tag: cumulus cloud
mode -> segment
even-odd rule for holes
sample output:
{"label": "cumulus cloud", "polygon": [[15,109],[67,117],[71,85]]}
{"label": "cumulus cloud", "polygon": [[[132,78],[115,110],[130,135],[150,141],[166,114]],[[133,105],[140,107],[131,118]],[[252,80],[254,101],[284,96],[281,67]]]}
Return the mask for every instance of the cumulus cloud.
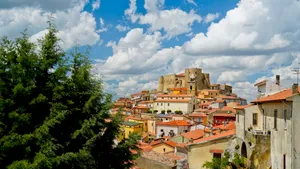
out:
{"label": "cumulus cloud", "polygon": [[202,18],[198,15],[192,10],[186,12],[178,8],[169,10],[163,10],[164,0],[145,0],[144,8],[146,9],[147,13],[144,15],[136,13],[136,0],[130,0],[130,7],[125,10],[125,14],[132,22],[136,22],[138,19],[140,24],[145,24],[150,26],[149,30],[153,32],[162,30],[166,33],[166,37],[169,39],[181,34],[188,33],[191,31],[191,27],[194,22],[201,22]]}
{"label": "cumulus cloud", "polygon": [[274,53],[282,51],[298,50],[296,46],[299,46],[300,32],[300,23],[296,21],[300,20],[300,4],[298,1],[290,0],[283,1],[279,0],[242,0],[238,3],[237,7],[227,12],[225,17],[217,23],[212,23],[205,34],[201,32],[197,34],[189,41],[184,44],[184,49],[186,53],[194,55],[217,55],[221,54],[236,55],[244,54],[249,55],[260,53]]}
{"label": "cumulus cloud", "polygon": [[20,1],[12,0],[3,0],[1,1],[0,2],[0,10],[4,9],[19,8],[30,7],[42,9],[42,10],[46,11],[57,12],[55,11],[65,10],[71,8],[75,6],[79,3],[85,3],[88,1],[86,0],[18,0]]}
{"label": "cumulus cloud", "polygon": [[57,11],[53,13],[43,11],[42,9],[34,7],[28,7],[18,8],[4,9],[0,10],[0,37],[5,36],[10,38],[14,38],[20,36],[20,32],[27,28],[27,33],[31,36],[31,40],[36,40],[42,38],[46,32],[48,16],[51,15],[55,18],[57,29],[59,30],[58,37],[62,39],[63,43],[61,44],[64,49],[70,48],[76,44],[83,45],[92,45],[97,43],[100,39],[100,35],[96,31],[96,23],[95,19],[92,14],[85,11],[82,11],[86,3],[81,2],[83,3],[79,3],[73,7],[63,11]]}
{"label": "cumulus cloud", "polygon": [[122,32],[126,31],[130,29],[131,28],[127,26],[123,26],[121,25],[119,23],[116,27],[117,30],[121,32]]}
{"label": "cumulus cloud", "polygon": [[220,13],[214,13],[216,14],[209,13],[209,15],[208,13],[204,19],[204,22],[207,23],[211,22],[219,18],[220,17]]}
{"label": "cumulus cloud", "polygon": [[95,0],[92,4],[92,11],[94,11],[100,8],[100,2],[101,4],[100,0]]}

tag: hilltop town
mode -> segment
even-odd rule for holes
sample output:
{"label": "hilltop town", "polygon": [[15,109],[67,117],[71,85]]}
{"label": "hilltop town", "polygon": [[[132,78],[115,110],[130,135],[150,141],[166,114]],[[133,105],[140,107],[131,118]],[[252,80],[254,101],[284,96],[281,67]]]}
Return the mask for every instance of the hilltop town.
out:
{"label": "hilltop town", "polygon": [[211,84],[209,74],[205,73],[199,68],[185,69],[184,73],[167,75],[158,78],[158,89],[146,90],[131,94],[129,98],[120,98],[114,102],[114,106],[109,113],[113,114],[120,113],[124,115],[119,141],[128,138],[131,133],[138,133],[141,137],[139,144],[141,155],[136,161],[136,168],[183,168],[198,169],[214,159],[228,158],[228,161],[242,168],[285,168],[289,164],[300,166],[296,159],[299,155],[299,147],[296,140],[300,136],[298,124],[296,122],[300,115],[294,113],[300,106],[299,88],[296,83],[289,89],[281,87],[279,74],[273,82],[265,80],[255,84],[257,88],[257,98],[249,103],[244,99],[232,93],[232,86],[225,84]]}

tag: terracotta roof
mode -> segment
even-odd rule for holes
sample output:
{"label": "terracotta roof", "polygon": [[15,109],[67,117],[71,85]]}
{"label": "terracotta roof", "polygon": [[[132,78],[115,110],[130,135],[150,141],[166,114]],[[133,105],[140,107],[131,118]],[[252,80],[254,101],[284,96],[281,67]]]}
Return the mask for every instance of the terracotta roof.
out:
{"label": "terracotta roof", "polygon": [[150,109],[146,106],[135,106],[137,107],[133,107],[133,109]]}
{"label": "terracotta roof", "polygon": [[158,97],[191,97],[194,95],[182,94],[163,94],[161,95],[156,96]]}
{"label": "terracotta roof", "polygon": [[161,122],[160,124],[158,121],[156,125],[167,126],[190,126],[190,125],[187,121],[183,120],[173,120],[175,121],[165,122]]}
{"label": "terracotta roof", "polygon": [[223,153],[224,151],[225,150],[219,149],[210,149],[210,153]]}
{"label": "terracotta roof", "polygon": [[165,144],[166,144],[172,147],[176,147],[176,143],[172,141],[168,140],[169,141],[157,140],[156,141],[152,141],[150,144],[151,146],[155,146],[162,143]]}
{"label": "terracotta roof", "polygon": [[235,117],[235,114],[221,113],[216,113],[218,114],[213,114],[214,117]]}
{"label": "terracotta roof", "polygon": [[219,103],[223,103],[225,101],[223,100],[216,100],[215,102]]}
{"label": "terracotta roof", "polygon": [[232,113],[236,113],[236,109],[235,109],[232,107],[231,107],[226,106],[222,108],[221,111],[231,111]]}
{"label": "terracotta roof", "polygon": [[218,108],[213,108],[209,110],[208,109],[207,113],[210,114],[218,110],[221,110]]}
{"label": "terracotta roof", "polygon": [[220,125],[213,127],[216,129],[227,130],[231,130],[236,129],[236,127],[235,122],[232,121],[228,123],[229,124],[223,125],[224,124]]}
{"label": "terracotta roof", "polygon": [[[277,101],[284,100],[288,97],[292,96],[292,89],[290,88],[291,89],[287,89],[280,92],[276,93],[272,95],[267,96],[257,100],[251,101],[254,103],[259,103],[266,102]],[[298,91],[300,92],[300,87],[298,87]]]}
{"label": "terracotta roof", "polygon": [[158,99],[154,101],[156,102],[154,103],[161,102],[173,102],[182,103],[180,102],[186,103],[192,100],[180,99]]}
{"label": "terracotta roof", "polygon": [[194,114],[189,114],[190,117],[206,117],[208,116],[204,113],[192,113]]}
{"label": "terracotta roof", "polygon": [[219,92],[219,90],[207,89],[203,89],[202,91],[217,92]]}
{"label": "terracotta roof", "polygon": [[189,145],[197,143],[200,143],[214,140],[219,139],[221,138],[235,135],[236,131],[237,130],[228,130],[230,131],[220,133],[218,134],[207,137],[202,138],[197,140],[194,140],[193,143],[187,144]]}
{"label": "terracotta roof", "polygon": [[251,106],[253,106],[253,104],[247,104],[249,105],[239,106],[235,106],[234,109],[236,109],[241,110]]}
{"label": "terracotta roof", "polygon": [[169,88],[170,91],[179,91],[177,90],[182,91],[187,91],[187,88],[185,87],[181,88]]}
{"label": "terracotta roof", "polygon": [[185,76],[185,73],[179,73],[181,74],[177,74],[176,76],[180,76],[181,77]]}
{"label": "terracotta roof", "polygon": [[179,160],[183,158],[183,157],[178,156],[174,155],[173,151],[172,153],[167,154],[168,156],[176,160]]}
{"label": "terracotta roof", "polygon": [[204,130],[200,129],[192,131],[182,134],[183,137],[190,139],[198,139],[204,136]]}
{"label": "terracotta roof", "polygon": [[198,105],[200,106],[207,106],[211,104],[211,102],[206,102],[208,103],[202,103]]}
{"label": "terracotta roof", "polygon": [[266,83],[267,81],[268,80],[264,80],[259,82],[255,84],[253,85],[255,86],[259,86]]}

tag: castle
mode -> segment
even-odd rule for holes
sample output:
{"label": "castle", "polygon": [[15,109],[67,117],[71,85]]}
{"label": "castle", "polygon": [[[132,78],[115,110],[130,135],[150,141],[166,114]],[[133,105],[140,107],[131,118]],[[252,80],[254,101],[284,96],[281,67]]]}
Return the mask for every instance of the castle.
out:
{"label": "castle", "polygon": [[180,74],[174,74],[162,76],[159,79],[158,92],[166,92],[171,88],[187,88],[187,94],[196,95],[198,90],[206,89],[210,89],[210,78],[208,73],[203,73],[201,68],[189,68],[184,70],[186,71],[185,72]]}

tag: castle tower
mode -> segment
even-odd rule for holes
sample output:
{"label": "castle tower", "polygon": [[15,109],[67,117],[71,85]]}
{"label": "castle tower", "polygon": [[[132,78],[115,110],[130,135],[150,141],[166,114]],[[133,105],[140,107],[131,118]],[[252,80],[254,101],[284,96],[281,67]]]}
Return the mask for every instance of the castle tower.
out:
{"label": "castle tower", "polygon": [[185,69],[185,86],[186,86],[188,90],[187,93],[192,95],[196,95],[197,94],[197,90],[198,90],[200,86],[201,89],[201,85],[198,84],[201,83],[202,71],[201,69],[197,68],[191,68],[189,69]]}
{"label": "castle tower", "polygon": [[162,92],[164,89],[164,78],[162,75],[160,78],[159,76],[158,87],[157,91]]}

